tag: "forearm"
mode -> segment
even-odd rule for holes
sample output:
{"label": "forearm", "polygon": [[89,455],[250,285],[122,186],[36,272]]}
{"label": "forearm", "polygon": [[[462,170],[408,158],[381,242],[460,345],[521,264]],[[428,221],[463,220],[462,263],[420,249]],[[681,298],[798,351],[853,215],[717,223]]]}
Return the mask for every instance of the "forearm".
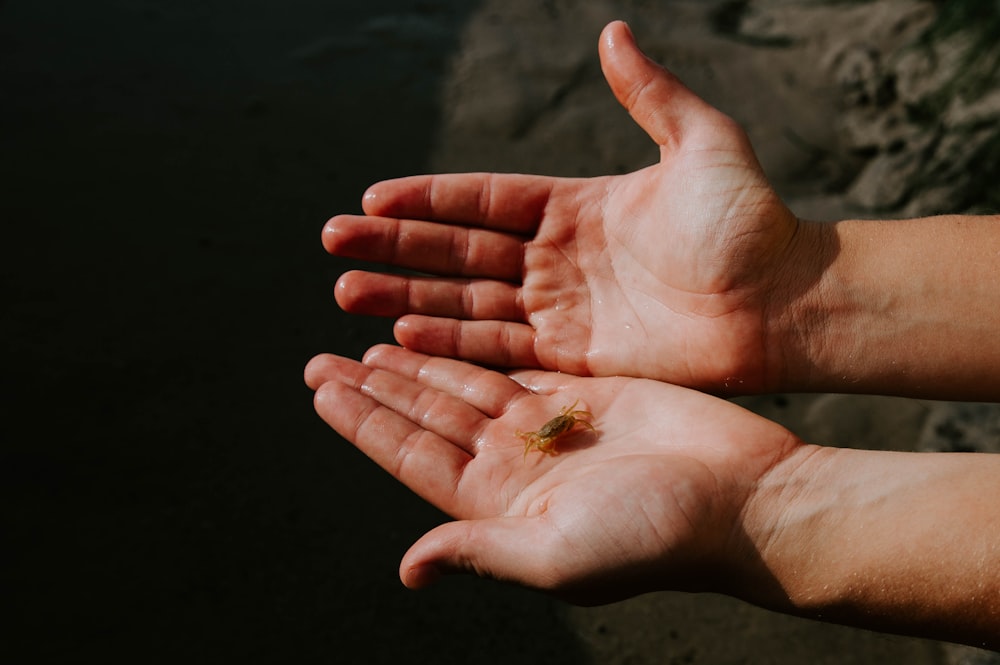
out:
{"label": "forearm", "polygon": [[744,517],[745,534],[752,545],[747,561],[756,572],[748,577],[755,582],[744,594],[748,599],[784,612],[879,630],[950,640],[996,649],[1000,643],[1000,455],[883,452],[804,446],[768,473],[754,493]]}
{"label": "forearm", "polygon": [[785,316],[775,317],[777,354],[782,367],[777,384],[783,390],[878,393],[937,398],[994,401],[1000,397],[1000,217],[943,216],[923,219],[892,221],[846,221],[833,224],[802,223],[790,276]]}

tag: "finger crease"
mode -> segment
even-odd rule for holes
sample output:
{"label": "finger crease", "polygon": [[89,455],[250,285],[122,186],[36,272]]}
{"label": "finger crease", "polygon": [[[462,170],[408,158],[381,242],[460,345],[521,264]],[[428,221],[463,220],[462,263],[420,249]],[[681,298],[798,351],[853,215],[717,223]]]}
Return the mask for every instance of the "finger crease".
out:
{"label": "finger crease", "polygon": [[458,274],[465,274],[467,271],[467,262],[472,250],[470,246],[471,239],[470,234],[468,229],[454,229],[452,237],[451,260],[453,271]]}
{"label": "finger crease", "polygon": [[472,319],[477,319],[475,289],[473,283],[468,283],[463,287],[461,294],[461,311],[464,312],[466,317]]}
{"label": "finger crease", "polygon": [[490,219],[490,213],[492,205],[493,176],[491,175],[483,179],[480,191],[480,195],[478,204],[480,217],[481,221]]}

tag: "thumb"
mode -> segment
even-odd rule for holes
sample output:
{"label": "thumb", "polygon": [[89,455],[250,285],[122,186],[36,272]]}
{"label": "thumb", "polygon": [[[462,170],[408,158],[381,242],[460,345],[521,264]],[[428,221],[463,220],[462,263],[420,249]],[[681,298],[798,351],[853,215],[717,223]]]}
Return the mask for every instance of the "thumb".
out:
{"label": "thumb", "polygon": [[435,528],[418,540],[403,557],[400,566],[400,579],[407,588],[416,589],[428,586],[446,574],[467,573],[538,588],[553,588],[552,572],[543,564],[545,548],[540,545],[544,542],[540,537],[538,519],[513,516],[487,519],[449,522]]}
{"label": "thumb", "polygon": [[600,41],[600,53],[602,69],[613,93],[643,130],[660,146],[674,146],[679,144],[686,127],[707,112],[715,112],[713,108],[688,89],[679,79],[644,55],[638,47],[630,28],[623,21],[615,21],[603,29]]}

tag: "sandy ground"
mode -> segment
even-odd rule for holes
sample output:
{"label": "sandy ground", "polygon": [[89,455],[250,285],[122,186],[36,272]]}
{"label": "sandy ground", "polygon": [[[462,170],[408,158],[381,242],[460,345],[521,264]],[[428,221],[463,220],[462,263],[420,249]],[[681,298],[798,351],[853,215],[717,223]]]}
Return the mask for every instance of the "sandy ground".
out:
{"label": "sandy ground", "polygon": [[[472,579],[454,579],[419,594],[403,590],[395,574],[399,556],[418,535],[444,519],[383,473],[316,419],[300,371],[311,354],[327,350],[358,357],[371,343],[390,340],[389,322],[348,317],[333,304],[331,284],[351,264],[326,257],[319,244],[320,225],[334,213],[358,211],[361,192],[372,181],[416,172],[480,169],[583,175],[628,171],[654,161],[656,152],[615,104],[600,77],[595,48],[598,31],[610,18],[629,18],[643,44],[706,97],[746,124],[777,187],[806,215],[834,219],[846,210],[829,186],[850,163],[836,154],[835,89],[829,81],[832,36],[817,33],[794,47],[719,34],[718,2],[466,0],[211,0],[181,3],[154,0],[0,1],[0,142],[4,361],[2,594],[15,615],[0,646],[3,662],[198,662],[767,663],[946,663],[972,657],[939,644],[781,617],[723,597],[661,593],[602,608],[574,609],[530,592]],[[880,398],[769,396],[744,401],[819,441],[905,448],[920,438],[936,405]]]}

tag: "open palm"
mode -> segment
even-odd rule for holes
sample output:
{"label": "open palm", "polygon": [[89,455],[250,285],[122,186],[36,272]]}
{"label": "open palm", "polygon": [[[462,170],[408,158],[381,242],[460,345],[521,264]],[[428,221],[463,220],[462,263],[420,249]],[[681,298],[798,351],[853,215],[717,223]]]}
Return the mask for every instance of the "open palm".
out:
{"label": "open palm", "polygon": [[[420,539],[403,558],[401,577],[408,586],[421,587],[443,572],[471,572],[546,590],[578,603],[607,602],[657,588],[712,589],[714,579],[741,566],[748,549],[740,539],[740,515],[751,489],[764,473],[799,444],[786,430],[726,401],[683,388],[641,379],[576,377],[536,370],[519,370],[513,378],[460,361],[431,357],[396,347],[373,348],[362,363],[335,356],[318,356],[307,366],[306,382],[316,390],[316,410],[329,424],[407,486],[459,521],[443,524]],[[526,456],[516,430],[534,430],[577,399],[592,413],[596,432],[582,429],[558,440],[554,456],[532,451]]]}
{"label": "open palm", "polygon": [[603,35],[601,53],[605,73],[616,96],[661,148],[660,163],[629,175],[588,179],[566,179],[524,175],[462,174],[416,177],[380,183],[369,190],[364,201],[366,216],[338,216],[325,226],[324,243],[330,253],[395,265],[427,274],[406,276],[354,271],[343,276],[337,286],[337,300],[347,311],[402,317],[395,328],[399,343],[417,351],[512,367],[537,367],[585,375],[630,375],[725,391],[761,389],[776,370],[764,322],[784,305],[777,278],[788,257],[799,223],[771,189],[742,130],[641,54],[623,24],[611,24]]}

